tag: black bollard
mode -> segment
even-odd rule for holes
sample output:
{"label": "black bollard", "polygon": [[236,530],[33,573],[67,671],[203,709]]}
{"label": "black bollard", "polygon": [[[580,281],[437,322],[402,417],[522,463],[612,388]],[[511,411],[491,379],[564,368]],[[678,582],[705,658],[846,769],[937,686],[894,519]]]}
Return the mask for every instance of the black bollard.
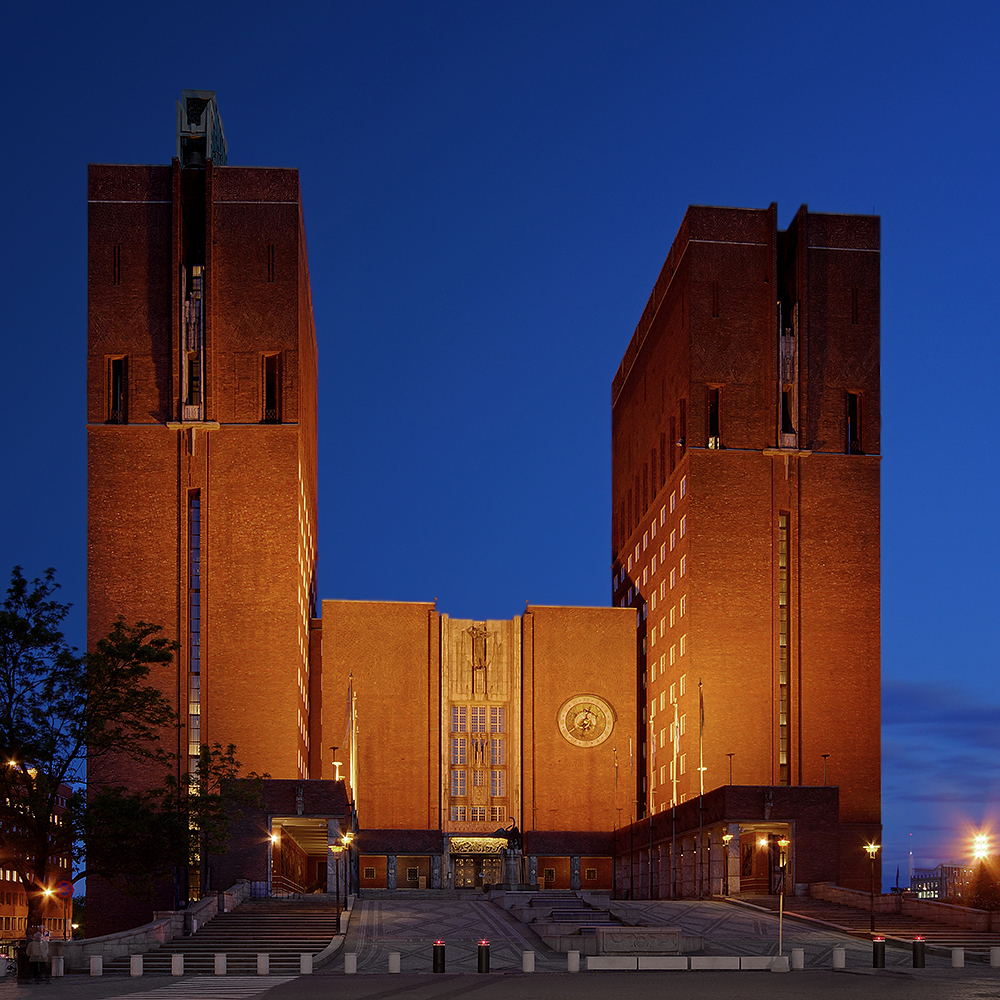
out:
{"label": "black bollard", "polygon": [[433,949],[432,973],[445,973],[445,941],[439,940],[434,942]]}
{"label": "black bollard", "polygon": [[920,936],[916,936],[912,943],[912,962],[913,968],[925,968],[926,948],[926,941]]}
{"label": "black bollard", "polygon": [[488,940],[480,940],[478,948],[478,973],[489,973],[490,969],[490,944]]}
{"label": "black bollard", "polygon": [[873,941],[873,968],[878,969],[885,969],[885,939],[881,937],[876,937]]}

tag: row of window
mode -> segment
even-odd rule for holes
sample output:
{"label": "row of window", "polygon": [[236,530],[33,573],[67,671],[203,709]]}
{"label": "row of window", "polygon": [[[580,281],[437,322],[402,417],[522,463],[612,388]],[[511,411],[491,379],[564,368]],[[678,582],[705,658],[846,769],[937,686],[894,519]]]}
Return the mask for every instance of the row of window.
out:
{"label": "row of window", "polygon": [[[488,744],[490,764],[494,766],[502,766],[506,764],[505,740],[500,737],[493,737],[488,740],[484,737],[480,739],[472,738],[469,756],[476,762],[484,762]],[[467,761],[467,745],[470,741],[465,737],[451,737],[451,765],[465,765]]]}
{"label": "row of window", "polygon": [[[123,355],[107,359],[107,407],[106,424],[128,424],[128,357]],[[261,423],[281,423],[281,353],[261,354]],[[187,356],[184,403],[189,406],[200,406],[202,398],[201,358],[199,353],[192,352]]]}
{"label": "row of window", "polygon": [[[456,797],[466,796],[467,792],[467,780],[468,772],[464,769],[451,769],[451,796]],[[490,796],[496,798],[506,797],[506,770],[490,770]],[[486,775],[486,770],[473,769],[471,773],[472,787],[485,787]]]}
{"label": "row of window", "polygon": [[[452,822],[485,822],[487,818],[487,806],[475,806],[467,807],[463,805],[450,807],[450,817]],[[498,823],[507,822],[506,806],[488,806],[490,823]],[[372,868],[372,875],[367,877],[374,877],[374,871]]]}
{"label": "row of window", "polygon": [[[505,721],[506,715],[504,706],[452,706],[451,713],[451,732],[456,733],[504,733],[506,729]],[[489,711],[489,728],[487,731],[487,707]]]}

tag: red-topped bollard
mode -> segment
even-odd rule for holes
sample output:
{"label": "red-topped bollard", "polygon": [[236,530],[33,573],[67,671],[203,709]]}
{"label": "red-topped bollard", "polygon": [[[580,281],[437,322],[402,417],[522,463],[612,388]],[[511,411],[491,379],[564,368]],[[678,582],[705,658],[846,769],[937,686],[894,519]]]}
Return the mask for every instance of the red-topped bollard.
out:
{"label": "red-topped bollard", "polygon": [[926,942],[922,936],[917,935],[912,942],[912,962],[913,968],[925,968]]}
{"label": "red-topped bollard", "polygon": [[478,952],[478,973],[489,973],[490,969],[490,942],[484,939],[479,941]]}
{"label": "red-topped bollard", "polygon": [[445,973],[445,942],[439,939],[433,943],[432,973]]}
{"label": "red-topped bollard", "polygon": [[878,969],[885,969],[885,938],[880,936],[873,939],[873,968]]}

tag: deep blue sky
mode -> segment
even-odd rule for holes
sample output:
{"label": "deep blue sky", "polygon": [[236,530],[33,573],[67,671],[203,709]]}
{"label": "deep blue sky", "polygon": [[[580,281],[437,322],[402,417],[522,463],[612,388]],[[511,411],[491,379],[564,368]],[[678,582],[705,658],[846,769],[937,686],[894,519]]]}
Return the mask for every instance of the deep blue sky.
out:
{"label": "deep blue sky", "polygon": [[990,3],[507,2],[100,3],[23,4],[6,15],[0,59],[4,98],[2,314],[5,366],[1,567],[22,563],[31,576],[53,564],[74,607],[69,634],[82,643],[85,566],[85,172],[87,162],[167,163],[175,150],[175,102],[183,88],[216,89],[233,164],[295,166],[301,171],[320,358],[320,594],[329,598],[427,600],[455,617],[511,617],[531,603],[609,603],[610,382],[688,203],[763,207],[777,200],[782,227],[804,201],[814,210],[882,215],[883,543],[883,774],[886,883],[913,849],[918,866],[964,855],[967,829],[987,820],[1000,835],[1000,655],[997,650],[998,328],[998,7]]}

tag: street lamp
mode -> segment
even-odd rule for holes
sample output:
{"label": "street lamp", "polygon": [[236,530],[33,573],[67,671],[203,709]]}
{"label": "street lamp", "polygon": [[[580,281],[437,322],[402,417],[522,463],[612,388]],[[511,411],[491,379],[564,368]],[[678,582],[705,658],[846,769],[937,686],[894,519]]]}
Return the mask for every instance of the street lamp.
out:
{"label": "street lamp", "polygon": [[871,866],[870,915],[870,930],[874,935],[875,929],[874,903],[875,887],[875,859],[877,854],[880,849],[880,845],[876,844],[872,841],[865,845],[864,848],[869,855]]}
{"label": "street lamp", "polygon": [[783,899],[785,892],[786,852],[790,842],[786,836],[778,840],[778,845],[780,850],[779,859],[780,876],[779,895],[779,958],[783,953]]}
{"label": "street lamp", "polygon": [[724,846],[724,895],[729,896],[729,845],[733,838],[732,834],[728,832],[722,835],[722,839]]}
{"label": "street lamp", "polygon": [[988,858],[990,853],[990,837],[988,833],[976,833],[973,839],[973,861],[982,861]]}

